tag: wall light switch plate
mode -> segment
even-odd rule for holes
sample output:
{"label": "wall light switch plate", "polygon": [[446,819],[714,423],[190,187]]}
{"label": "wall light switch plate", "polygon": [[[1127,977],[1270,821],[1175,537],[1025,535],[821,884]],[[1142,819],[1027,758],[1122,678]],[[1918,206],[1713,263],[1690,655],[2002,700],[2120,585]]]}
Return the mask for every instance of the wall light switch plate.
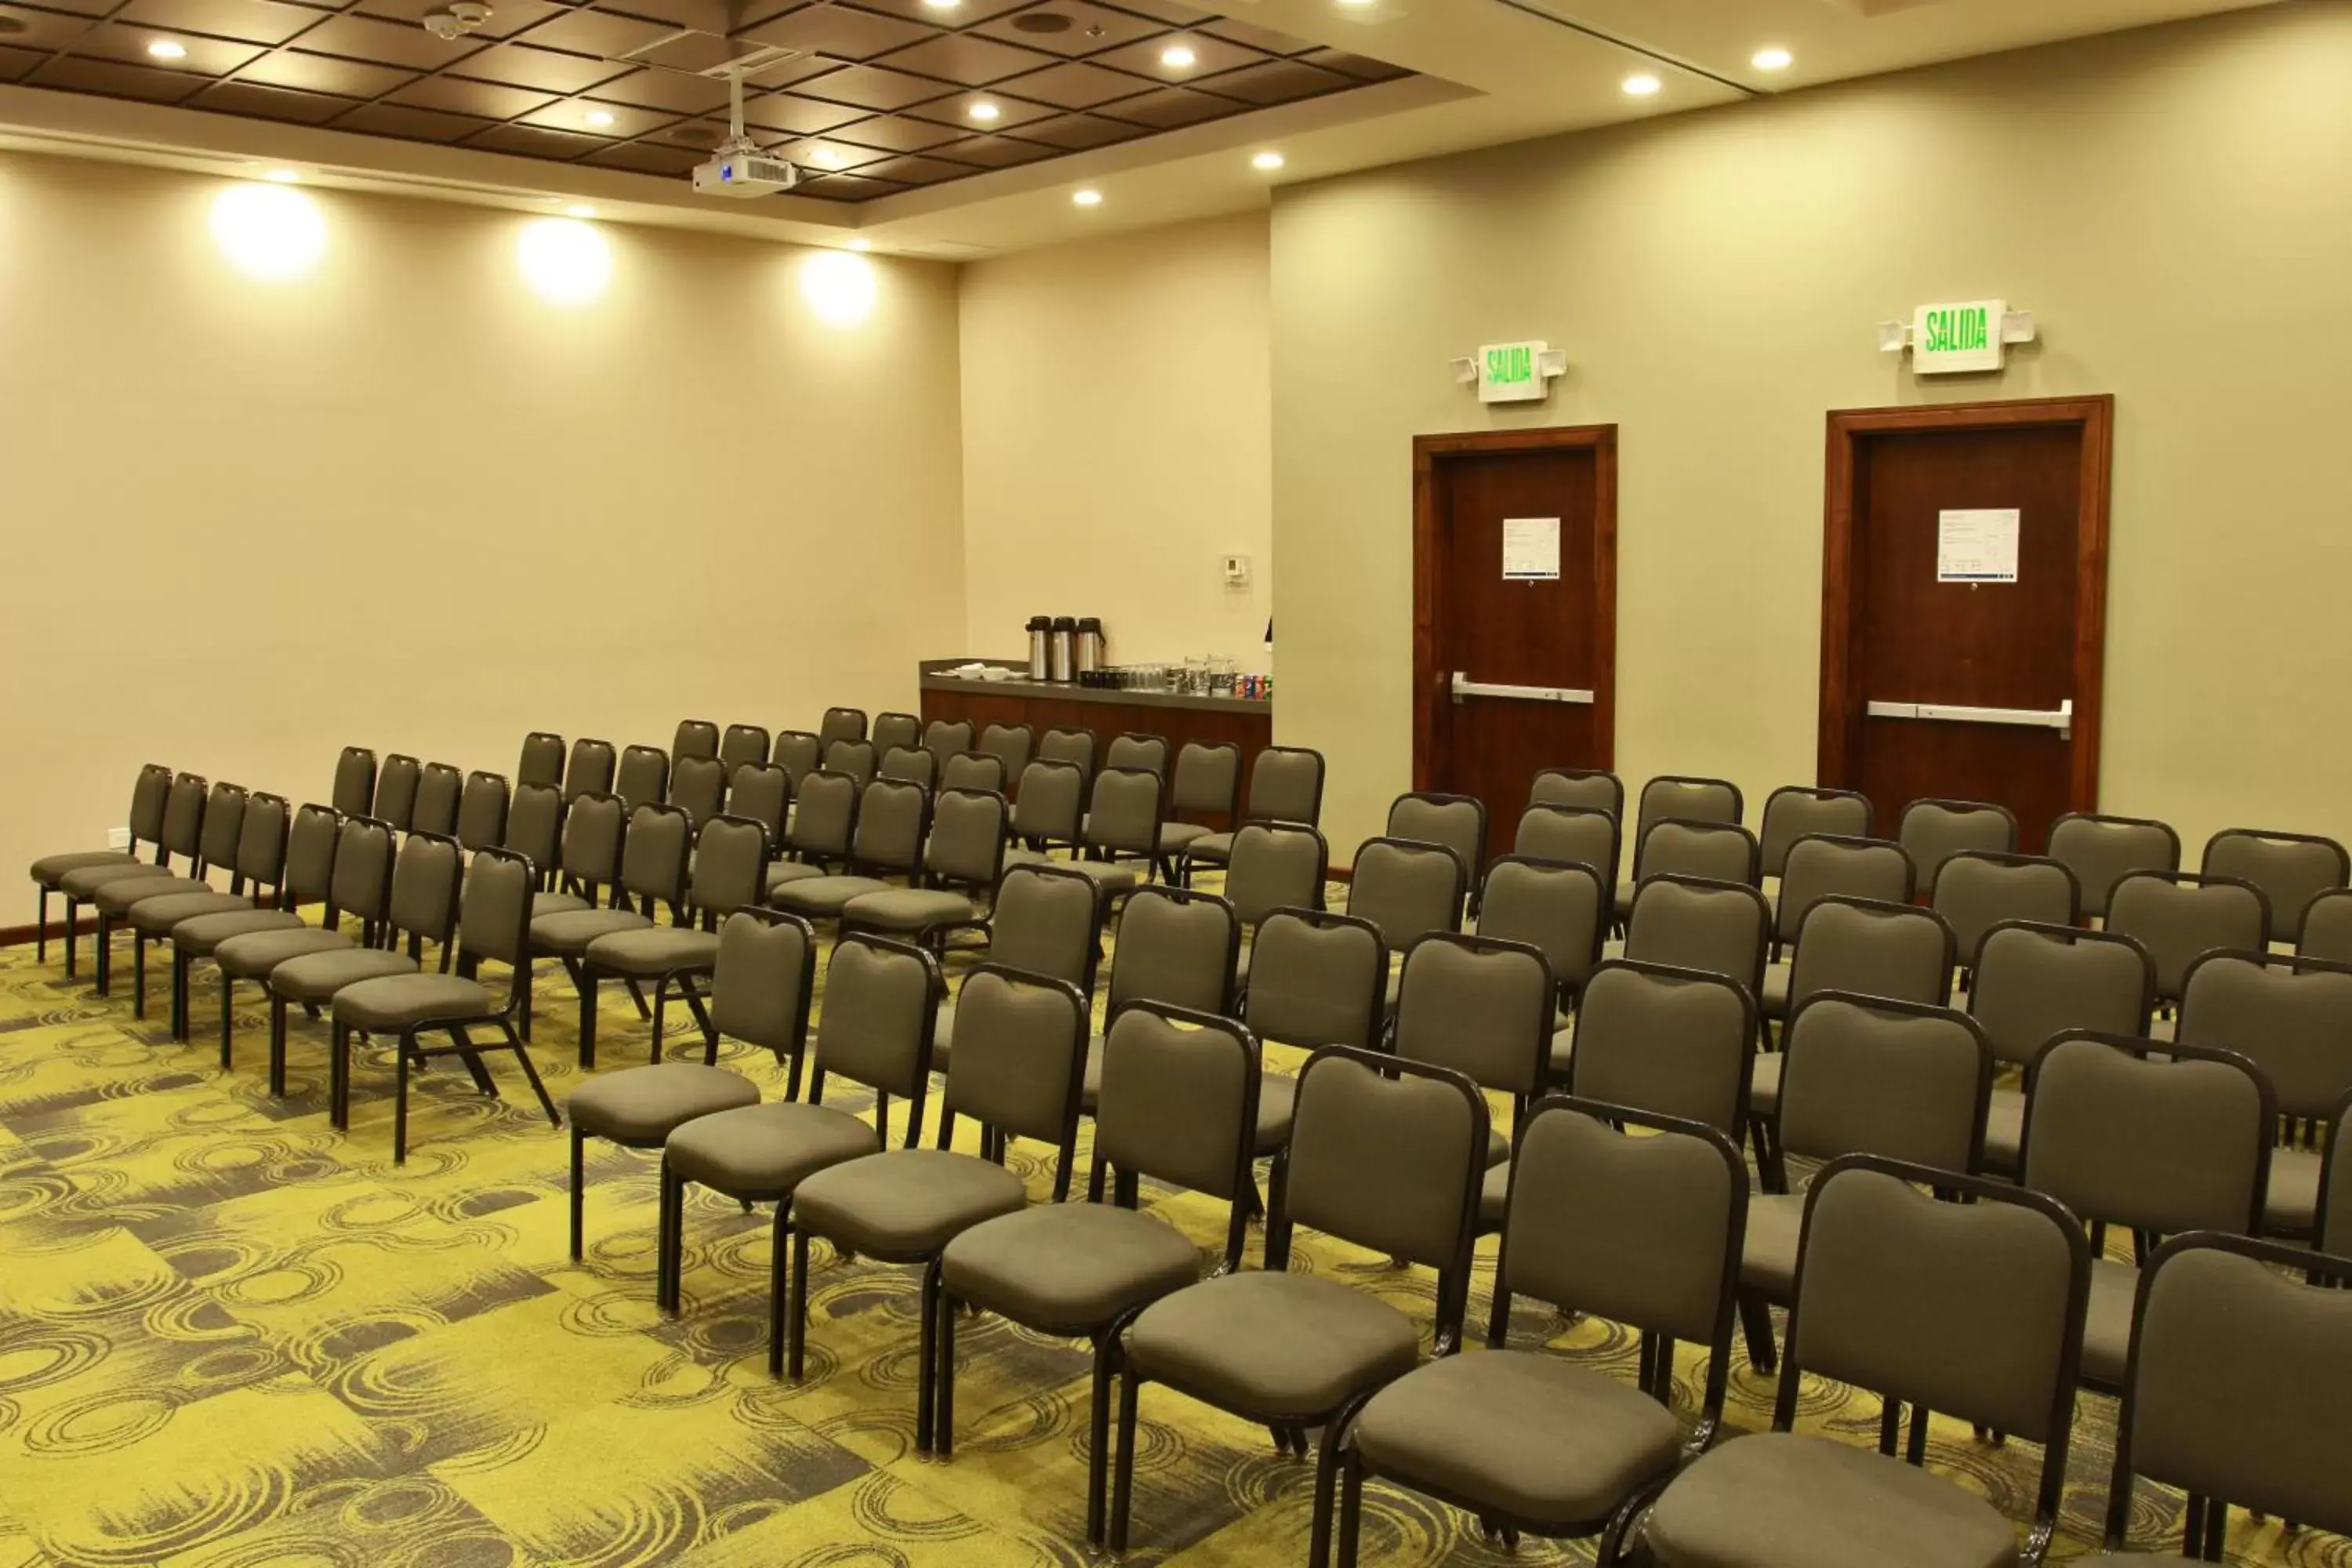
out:
{"label": "wall light switch plate", "polygon": [[1221,577],[1227,586],[1236,588],[1247,586],[1250,579],[1250,557],[1244,554],[1225,554],[1221,557]]}
{"label": "wall light switch plate", "polygon": [[124,851],[131,847],[131,836],[128,827],[114,827],[108,830],[108,847],[110,850]]}

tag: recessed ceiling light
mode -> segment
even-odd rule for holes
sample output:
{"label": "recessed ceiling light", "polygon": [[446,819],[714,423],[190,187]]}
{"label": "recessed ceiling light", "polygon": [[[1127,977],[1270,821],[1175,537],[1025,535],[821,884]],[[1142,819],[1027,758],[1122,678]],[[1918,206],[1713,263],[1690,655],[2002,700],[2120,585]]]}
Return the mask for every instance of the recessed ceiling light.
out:
{"label": "recessed ceiling light", "polygon": [[991,101],[982,100],[972,103],[967,110],[970,119],[983,122],[992,122],[1000,117],[1002,110],[998,105]]}
{"label": "recessed ceiling light", "polygon": [[941,12],[951,11],[961,6],[962,0],[922,0],[924,6],[929,9]]}
{"label": "recessed ceiling light", "polygon": [[610,127],[614,122],[614,116],[608,111],[597,110],[588,111],[584,117],[585,123],[593,127],[600,128]]}
{"label": "recessed ceiling light", "polygon": [[1622,91],[1630,96],[1643,97],[1656,94],[1661,89],[1661,81],[1654,75],[1643,73],[1627,77],[1621,84]]}
{"label": "recessed ceiling light", "polygon": [[276,167],[268,170],[265,176],[268,181],[278,184],[296,184],[299,178],[298,172],[290,168]]}
{"label": "recessed ceiling light", "polygon": [[1083,188],[1073,192],[1072,198],[1074,204],[1081,206],[1091,207],[1100,205],[1103,200],[1102,194],[1097,190],[1091,188]]}
{"label": "recessed ceiling light", "polygon": [[579,219],[588,219],[595,216],[595,209],[593,205],[576,203],[566,205],[564,212],[567,216]]}
{"label": "recessed ceiling light", "polygon": [[811,160],[824,168],[835,169],[845,167],[848,161],[846,155],[837,149],[830,146],[821,146],[812,150]]}
{"label": "recessed ceiling light", "polygon": [[168,60],[178,60],[186,58],[187,50],[184,45],[169,39],[156,39],[147,44],[146,52],[152,58]]}
{"label": "recessed ceiling light", "polygon": [[1171,45],[1163,50],[1160,58],[1161,65],[1172,69],[1189,68],[1197,63],[1197,57],[1193,49],[1186,45],[1180,43]]}
{"label": "recessed ceiling light", "polygon": [[1751,64],[1757,68],[1769,71],[1776,71],[1787,68],[1792,62],[1792,54],[1785,47],[1769,46],[1757,51],[1751,58]]}
{"label": "recessed ceiling light", "polygon": [[1338,0],[1338,4],[1346,8],[1362,8],[1373,4],[1375,0]]}
{"label": "recessed ceiling light", "polygon": [[1278,170],[1285,165],[1285,158],[1280,153],[1269,150],[1255,153],[1252,160],[1253,167],[1264,171]]}
{"label": "recessed ceiling light", "polygon": [[849,249],[861,252],[870,250],[873,243],[868,239],[862,237],[855,237],[846,242]]}

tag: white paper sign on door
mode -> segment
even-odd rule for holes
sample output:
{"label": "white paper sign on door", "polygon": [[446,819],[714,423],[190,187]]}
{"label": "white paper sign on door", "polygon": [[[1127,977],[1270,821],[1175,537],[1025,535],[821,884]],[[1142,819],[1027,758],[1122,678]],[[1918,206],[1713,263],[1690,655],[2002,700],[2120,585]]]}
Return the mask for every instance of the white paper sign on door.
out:
{"label": "white paper sign on door", "polygon": [[1507,581],[1559,580],[1559,576],[1560,518],[1509,518],[1503,521],[1502,577]]}
{"label": "white paper sign on door", "polygon": [[2013,509],[1942,510],[1938,514],[1937,582],[1942,583],[2014,583],[2018,581],[2020,509]]}

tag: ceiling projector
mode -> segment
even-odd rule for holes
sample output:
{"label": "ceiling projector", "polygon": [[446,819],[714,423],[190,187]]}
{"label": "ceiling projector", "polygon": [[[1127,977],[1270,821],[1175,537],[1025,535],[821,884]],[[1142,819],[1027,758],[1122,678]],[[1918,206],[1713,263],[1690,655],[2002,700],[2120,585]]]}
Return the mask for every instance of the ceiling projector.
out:
{"label": "ceiling projector", "polygon": [[720,147],[712,158],[691,171],[692,185],[697,195],[754,198],[792,191],[798,182],[798,171],[792,163],[763,154],[749,138],[733,138]]}

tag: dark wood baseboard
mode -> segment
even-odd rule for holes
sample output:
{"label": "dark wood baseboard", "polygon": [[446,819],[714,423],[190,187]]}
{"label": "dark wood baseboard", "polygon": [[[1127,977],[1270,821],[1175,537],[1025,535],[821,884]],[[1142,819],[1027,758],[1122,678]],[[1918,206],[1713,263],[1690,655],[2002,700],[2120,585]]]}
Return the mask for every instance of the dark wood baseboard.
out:
{"label": "dark wood baseboard", "polygon": [[[0,947],[33,944],[37,941],[39,928],[35,922],[0,928]],[[96,918],[77,921],[76,935],[94,935],[98,929]],[[66,932],[61,919],[51,922],[48,931],[51,940],[59,940]]]}

